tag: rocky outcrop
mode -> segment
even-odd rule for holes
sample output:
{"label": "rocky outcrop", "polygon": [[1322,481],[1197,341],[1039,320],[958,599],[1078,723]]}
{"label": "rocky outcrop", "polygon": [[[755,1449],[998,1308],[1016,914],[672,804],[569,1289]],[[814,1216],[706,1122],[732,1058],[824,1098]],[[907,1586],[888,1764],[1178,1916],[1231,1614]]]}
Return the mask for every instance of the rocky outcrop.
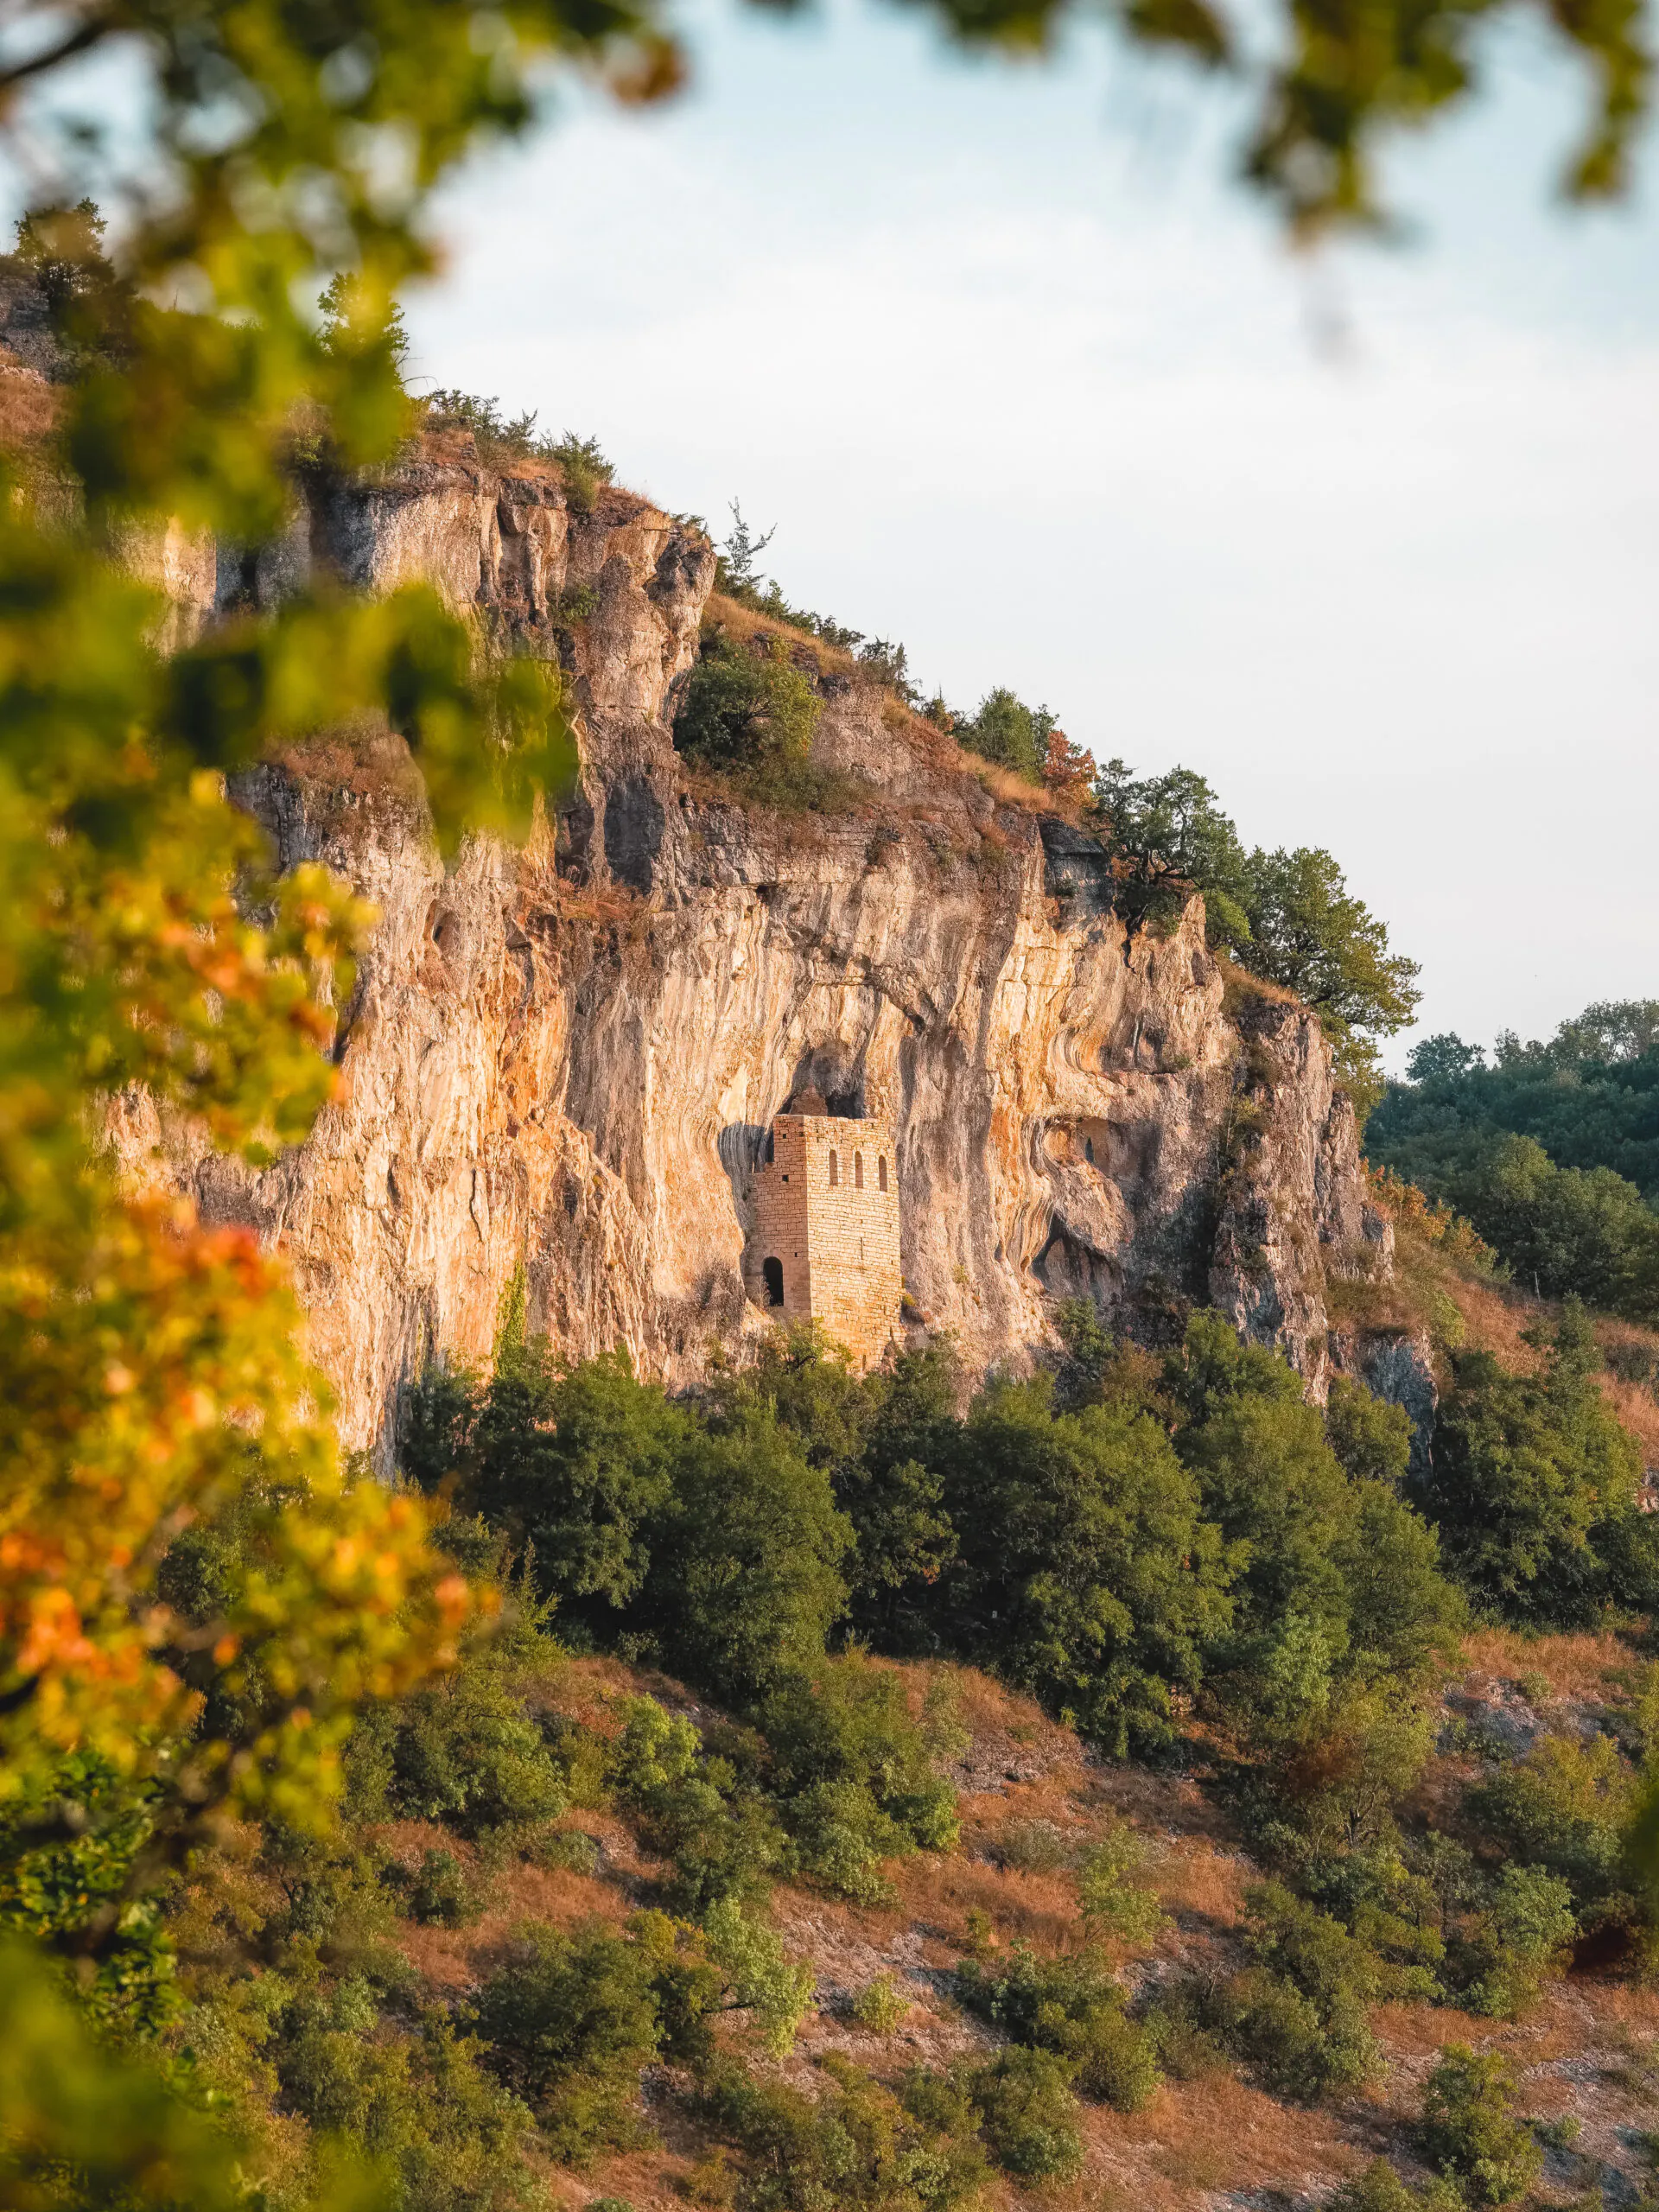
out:
{"label": "rocky outcrop", "polygon": [[1428,1332],[1422,1328],[1394,1327],[1372,1331],[1363,1335],[1333,1334],[1332,1352],[1336,1366],[1362,1382],[1376,1396],[1402,1408],[1413,1423],[1409,1475],[1420,1484],[1430,1478],[1440,1395],[1434,1368],[1433,1346]]}
{"label": "rocky outcrop", "polygon": [[377,902],[382,917],[339,1038],[340,1090],[307,1144],[259,1175],[204,1154],[185,1167],[209,1212],[251,1220],[289,1255],[349,1442],[386,1452],[400,1389],[434,1352],[476,1359],[488,1351],[503,1287],[524,1265],[534,1320],[573,1357],[626,1343],[640,1368],[678,1383],[699,1372],[713,1344],[765,1324],[744,1289],[753,1176],[769,1120],[806,1085],[893,1128],[909,1325],[951,1331],[974,1367],[1026,1360],[1047,1339],[1056,1297],[1086,1294],[1120,1326],[1156,1341],[1198,1303],[1218,1303],[1250,1336],[1282,1345],[1323,1394],[1328,1275],[1387,1272],[1387,1229],[1364,1205],[1352,1119],[1317,1024],[1302,1008],[1244,989],[1209,957],[1198,899],[1168,935],[1130,934],[1114,911],[1104,856],[1071,825],[995,797],[944,739],[831,656],[798,646],[824,696],[819,756],[849,780],[853,802],[833,816],[769,814],[682,770],[668,728],[677,688],[693,662],[714,560],[701,533],[617,491],[577,514],[556,481],[493,476],[463,458],[422,462],[383,482],[316,490],[280,548],[219,559],[213,602],[266,601],[321,563],[368,589],[429,579],[499,644],[560,659],[581,709],[582,786],[524,851],[476,839],[446,869],[428,837],[418,782],[397,738],[321,742],[247,779],[239,794],[269,826],[284,863],[321,858]]}

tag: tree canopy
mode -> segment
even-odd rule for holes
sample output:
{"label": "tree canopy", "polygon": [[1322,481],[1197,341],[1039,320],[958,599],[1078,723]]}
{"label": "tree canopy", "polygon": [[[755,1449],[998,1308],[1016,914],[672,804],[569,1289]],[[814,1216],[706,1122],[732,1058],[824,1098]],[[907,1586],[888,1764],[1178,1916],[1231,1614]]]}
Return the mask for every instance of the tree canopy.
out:
{"label": "tree canopy", "polygon": [[1652,1043],[1653,1001],[1602,1002],[1560,1025],[1554,1039],[1523,1043],[1511,1033],[1501,1033],[1492,1065],[1483,1050],[1449,1033],[1429,1038],[1413,1048],[1406,1082],[1389,1084],[1367,1128],[1372,1158],[1469,1218],[1522,1284],[1549,1296],[1577,1295],[1596,1306],[1643,1322],[1659,1316],[1659,1049]]}
{"label": "tree canopy", "polygon": [[1338,862],[1322,849],[1247,850],[1206,779],[1184,766],[1142,779],[1116,758],[1097,771],[1094,795],[1095,809],[1118,877],[1118,906],[1134,926],[1168,925],[1193,890],[1205,897],[1209,943],[1234,953],[1251,972],[1291,990],[1316,1013],[1332,1046],[1338,1071],[1363,1108],[1382,1092],[1376,1040],[1408,1025],[1419,999],[1416,962],[1389,950],[1387,926],[1349,891]]}

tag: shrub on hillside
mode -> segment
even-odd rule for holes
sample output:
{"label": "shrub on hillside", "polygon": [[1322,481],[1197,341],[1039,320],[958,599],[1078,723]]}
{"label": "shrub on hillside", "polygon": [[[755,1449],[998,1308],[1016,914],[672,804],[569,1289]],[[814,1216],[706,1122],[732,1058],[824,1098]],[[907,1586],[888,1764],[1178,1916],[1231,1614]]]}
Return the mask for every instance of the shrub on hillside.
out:
{"label": "shrub on hillside", "polygon": [[454,1853],[441,1847],[426,1849],[415,1867],[395,1866],[390,1870],[392,1887],[401,1894],[410,1916],[421,1923],[453,1927],[465,1926],[480,1917],[487,1904],[487,1891],[476,1882]]}
{"label": "shrub on hillside", "polygon": [[1176,1451],[1197,1482],[1200,1510],[1244,1561],[1233,1583],[1231,1618],[1208,1649],[1211,1694],[1263,1744],[1295,1738],[1331,1708],[1348,1682],[1424,1675],[1452,1645],[1462,1608],[1440,1568],[1433,1535],[1385,1482],[1351,1478],[1332,1450],[1321,1414],[1305,1402],[1301,1379],[1285,1360],[1263,1347],[1244,1344],[1220,1314],[1193,1315],[1182,1345],[1166,1362],[1163,1387],[1177,1409]]}
{"label": "shrub on hillside", "polygon": [[1166,1741],[1170,1736],[1173,1688],[1193,1688],[1201,1677],[1203,1649],[1224,1633],[1230,1617],[1229,1567],[1217,1532],[1200,1514],[1197,1486],[1153,1418],[1127,1408],[1099,1406],[1055,1416],[1048,1377],[992,1386],[974,1406],[962,1433],[953,1500],[960,1549],[944,1596],[952,1640],[964,1651],[996,1653],[1008,1678],[1073,1717],[1080,1729],[1122,1757],[1132,1744]]}
{"label": "shrub on hillside", "polygon": [[1545,1976],[1566,1961],[1578,1928],[1570,1883],[1542,1866],[1510,1864],[1502,1867],[1477,1889],[1448,1948],[1447,1969],[1443,1978],[1463,2011],[1493,2018],[1517,2018],[1537,2001]]}
{"label": "shrub on hillside", "polygon": [[957,1986],[963,2001],[1019,2044],[1056,2053],[1067,2062],[1077,2087],[1088,2096],[1126,2113],[1139,2109],[1154,2094],[1161,2079],[1153,2037],[1126,2016],[1123,1991],[1100,1955],[1088,1950],[1045,1959],[1023,1943],[995,1961],[966,1962],[957,1969]]}
{"label": "shrub on hillside", "polygon": [[1147,1875],[1153,1853],[1146,1840],[1125,1821],[1112,1819],[1096,1843],[1084,1853],[1078,1865],[1079,1902],[1084,1926],[1093,1935],[1109,1936],[1129,1942],[1147,1942],[1168,1923]]}
{"label": "shrub on hillside", "polygon": [[879,1974],[854,1995],[848,2007],[849,2017],[865,2031],[884,2036],[892,2033],[912,2010],[912,2000],[889,1974]]}
{"label": "shrub on hillside", "polygon": [[810,678],[794,665],[781,638],[765,639],[758,652],[720,632],[704,642],[701,656],[685,682],[674,720],[675,744],[689,758],[724,774],[757,801],[792,810],[828,810],[846,801],[845,784],[814,769],[810,758],[812,740],[822,709],[822,700]]}
{"label": "shrub on hillside", "polygon": [[518,1692],[524,1677],[553,1666],[563,1656],[546,1629],[547,1612],[522,1576],[510,1590],[505,1616],[494,1634],[474,1643],[449,1673],[397,1704],[368,1707],[359,1717],[346,1750],[349,1808],[359,1821],[399,1817],[442,1821],[467,1838],[506,1840],[558,1817],[569,1803],[565,1777]]}
{"label": "shrub on hillside", "polygon": [[552,2154],[563,2163],[584,2163],[604,2147],[626,2148],[646,2139],[638,2099],[640,2072],[659,2057],[702,2057],[707,2050],[703,2018],[719,1997],[719,1974],[705,1961],[677,1943],[672,1923],[659,1916],[642,1915],[624,1936],[596,1923],[569,1936],[542,1924],[520,1929],[508,1955],[483,1984],[476,2003],[478,2030],[500,2075],[533,2109]]}
{"label": "shrub on hillside", "polygon": [[873,1903],[884,1891],[879,1861],[920,1850],[953,1850],[960,1834],[955,1790],[934,1769],[923,1730],[910,1713],[903,1679],[893,1670],[853,1654],[789,1679],[768,1697],[759,1715],[772,1754],[772,1781],[804,1872],[842,1892]]}
{"label": "shrub on hillside", "polygon": [[1609,1738],[1545,1734],[1519,1759],[1503,1764],[1465,1794],[1466,1813],[1503,1852],[1523,1866],[1540,1868],[1567,1884],[1580,1918],[1590,1923],[1621,1908],[1625,1838],[1636,1801],[1636,1777]]}
{"label": "shrub on hillside", "polygon": [[543,2212],[547,2197],[526,2158],[534,2133],[530,2111],[484,2070],[477,2038],[459,2034],[441,2007],[423,2009],[414,2030],[384,2026],[359,1989],[342,1984],[333,1992],[299,1998],[277,2017],[272,2044],[283,2100],[315,2133],[325,2172],[339,2158],[371,2159],[383,2170],[400,2212]]}
{"label": "shrub on hillside", "polygon": [[1367,2008],[1381,1993],[1381,1976],[1375,1955],[1337,1920],[1274,1884],[1266,1884],[1248,1893],[1249,1943],[1256,1963],[1215,1988],[1207,1999],[1205,2021],[1274,2094],[1307,2102],[1361,2086],[1376,2070],[1381,2056],[1367,2021]]}
{"label": "shrub on hillside", "polygon": [[1478,2209],[1507,2206],[1526,2195],[1542,2167],[1542,2153],[1528,2123],[1515,2112],[1516,2082],[1508,2063],[1497,2054],[1478,2054],[1465,2045],[1448,2045],[1427,2082],[1419,2138],[1423,2157],[1460,2192],[1465,2204]]}
{"label": "shrub on hillside", "polygon": [[543,1338],[531,1338],[525,1329],[521,1289],[509,1296],[493,1374],[486,1385],[461,1370],[429,1368],[406,1408],[400,1462],[426,1489],[450,1480],[461,1502],[535,1559],[537,1583],[559,1605],[561,1619],[601,1632],[638,1593],[649,1564],[649,1525],[668,1499],[676,1461],[692,1431],[693,1422],[657,1388],[636,1381],[626,1351],[602,1356],[562,1371]]}
{"label": "shrub on hillside", "polygon": [[479,458],[488,467],[510,472],[514,464],[532,461],[550,461],[557,465],[572,510],[579,514],[591,513],[600,489],[612,480],[615,470],[594,437],[582,437],[568,430],[557,440],[537,430],[537,415],[534,410],[512,417],[502,414],[499,400],[452,389],[438,389],[417,401],[425,423],[433,428],[457,428],[472,433]]}
{"label": "shrub on hillside", "polygon": [[1471,1352],[1454,1358],[1454,1387],[1441,1402],[1437,1421],[1433,1472],[1422,1491],[1423,1507],[1439,1528],[1446,1561],[1482,1606],[1517,1625],[1573,1629],[1592,1624],[1608,1603],[1645,1611],[1659,1602],[1659,1525],[1638,1507],[1641,1450],[1610,1410],[1594,1379],[1600,1357],[1583,1311],[1569,1306],[1549,1343],[1543,1373],[1528,1376],[1506,1370],[1490,1353]]}
{"label": "shrub on hillside", "polygon": [[1389,2162],[1378,2158],[1359,2176],[1341,2184],[1326,2202],[1326,2212],[1467,2212],[1465,2199],[1452,2183],[1440,2177],[1417,2187],[1405,2183]]}
{"label": "shrub on hillside", "polygon": [[820,2062],[828,2086],[817,2100],[782,2083],[760,2082],[728,2066],[716,2069],[704,2089],[704,2115],[741,2151],[749,2169],[741,2191],[744,2212],[820,2212],[830,2204],[855,2212],[949,2212],[977,2198],[988,2173],[975,2106],[956,2081],[915,2069],[892,2091],[836,2054]]}
{"label": "shrub on hillside", "polygon": [[987,695],[972,716],[957,717],[953,732],[960,744],[989,761],[1009,769],[1034,785],[1042,784],[1051,736],[1057,726],[1057,717],[1046,707],[1032,709],[1007,687],[998,687]]}
{"label": "shrub on hillside", "polygon": [[898,1351],[880,1370],[858,1376],[840,1353],[810,1325],[775,1332],[749,1366],[716,1385],[714,1402],[728,1414],[745,1403],[766,1403],[798,1440],[808,1460],[830,1473],[837,1504],[853,1527],[855,1547],[847,1563],[851,1624],[888,1650],[934,1648],[933,1599],[940,1577],[957,1554],[957,1531],[946,1507],[944,1469],[952,1455],[961,1380],[950,1344],[936,1339],[918,1350]]}
{"label": "shrub on hillside", "polygon": [[709,1908],[703,1922],[709,1957],[719,1976],[723,2010],[745,2012],[766,2054],[776,2060],[786,2056],[804,2017],[811,2010],[816,1996],[816,1978],[809,1967],[789,1961],[775,1929],[755,1915],[746,1913],[734,1897],[726,1897]]}
{"label": "shrub on hillside", "polygon": [[1406,1479],[1414,1427],[1403,1408],[1376,1396],[1364,1385],[1338,1375],[1332,1379],[1325,1412],[1327,1439],[1335,1455],[1351,1478],[1398,1486]]}
{"label": "shrub on hillside", "polygon": [[766,1753],[756,1738],[754,1757],[740,1764],[711,1749],[694,1724],[683,1717],[671,1717],[652,1699],[637,1699],[624,1707],[625,1726],[609,1757],[613,1785],[649,1849],[672,1862],[664,1892],[671,1909],[697,1918],[721,1900],[753,1901],[766,1894],[771,1874],[787,1855],[787,1840],[772,1803],[754,1783],[753,1770]]}
{"label": "shrub on hillside", "polygon": [[988,2150],[1003,2170],[1027,2181],[1074,2180],[1083,2167],[1083,2143],[1071,2085],[1074,2066],[1052,2051],[1015,2044],[968,2074],[965,2084]]}
{"label": "shrub on hillside", "polygon": [[596,503],[599,491],[613,480],[614,467],[604,454],[595,436],[583,437],[568,430],[556,441],[544,441],[540,449],[544,457],[555,462],[559,468],[572,508],[580,514],[591,513]]}
{"label": "shrub on hillside", "polygon": [[657,1522],[641,1615],[659,1632],[667,1656],[683,1674],[740,1702],[768,1691],[792,1674],[810,1671],[822,1660],[826,1634],[845,1609],[848,1590],[840,1568],[852,1544],[852,1530],[836,1510],[828,1475],[809,1465],[791,1435],[766,1409],[754,1409],[717,1433],[700,1433],[678,1459],[671,1497]]}

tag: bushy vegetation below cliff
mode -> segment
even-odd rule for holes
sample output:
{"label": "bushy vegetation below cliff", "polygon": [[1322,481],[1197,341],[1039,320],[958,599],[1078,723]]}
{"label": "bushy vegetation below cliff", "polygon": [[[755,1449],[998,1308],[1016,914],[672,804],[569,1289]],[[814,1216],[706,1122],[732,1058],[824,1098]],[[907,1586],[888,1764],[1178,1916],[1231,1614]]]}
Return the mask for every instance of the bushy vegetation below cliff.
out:
{"label": "bushy vegetation below cliff", "polygon": [[[810,1332],[783,1334],[692,1400],[671,1401],[612,1357],[561,1370],[527,1332],[518,1285],[486,1376],[435,1366],[408,1408],[405,1475],[439,1503],[455,1566],[502,1592],[501,1614],[435,1682],[362,1713],[346,1744],[343,1820],[330,1834],[270,1819],[223,1833],[176,1878],[111,1916],[149,1846],[154,1798],[111,1764],[76,1758],[7,1818],[3,1916],[73,1960],[101,2034],[151,2056],[233,2139],[260,2202],[298,2205],[366,2154],[387,2202],[419,2212],[677,2195],[707,2208],[936,2208],[1077,2190],[1133,2167],[1141,2202],[1195,2202],[1180,2177],[1229,2169],[1209,2127],[1209,2168],[1148,2165],[1142,2113],[1206,2111],[1241,2095],[1312,2136],[1343,2204],[1395,2207],[1414,2171],[1446,2207],[1518,2202],[1545,2154],[1491,2039],[1538,2013],[1576,1949],[1640,1978],[1650,1946],[1646,1849],[1659,1684],[1631,1642],[1659,1591],[1659,1529],[1637,1506],[1637,1456],[1600,1399],[1588,1330],[1568,1313],[1527,1376],[1490,1357],[1459,1368],[1429,1484],[1411,1483],[1406,1416],[1346,1382],[1317,1410],[1287,1364],[1202,1313],[1163,1357],[1109,1341],[1086,1306],[1065,1307],[1054,1371],[963,1397],[947,1347],[937,1343],[860,1377]],[[1603,1701],[1551,1717],[1547,1637],[1526,1692],[1541,1717],[1509,1731],[1446,1689],[1509,1624],[1578,1630],[1609,1654]],[[233,1524],[175,1541],[162,1580],[179,1619],[209,1625],[249,1566]],[[1386,2165],[1357,2174],[1356,2101],[1406,2094]],[[1448,2050],[1424,2088],[1389,2055],[1405,2016]]]}

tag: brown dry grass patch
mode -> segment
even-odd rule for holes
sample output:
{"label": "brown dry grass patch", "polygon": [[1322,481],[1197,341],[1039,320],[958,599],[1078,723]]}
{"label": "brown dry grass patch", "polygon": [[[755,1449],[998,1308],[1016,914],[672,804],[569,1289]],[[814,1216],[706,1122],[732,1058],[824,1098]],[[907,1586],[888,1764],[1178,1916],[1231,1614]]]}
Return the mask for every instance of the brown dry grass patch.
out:
{"label": "brown dry grass patch", "polygon": [[1077,803],[1028,779],[1001,764],[987,761],[967,748],[956,745],[957,762],[962,772],[971,774],[1000,804],[1014,806],[1027,812],[1061,817],[1080,825],[1084,811]]}
{"label": "brown dry grass patch", "polygon": [[563,2204],[569,2212],[605,2198],[618,2198],[641,2208],[680,2207],[686,2202],[677,2187],[704,2147],[700,2138],[691,2137],[683,2125],[676,2127],[671,2107],[651,2109],[648,2123],[665,2138],[685,2137],[677,2146],[668,2139],[661,2145],[607,2157],[594,2168],[579,2172],[560,2166],[547,2169],[554,2203]]}
{"label": "brown dry grass patch", "polygon": [[1181,1837],[1154,1861],[1149,1870],[1151,1882],[1165,1910],[1176,1916],[1212,1924],[1217,1928],[1232,1928],[1243,1914],[1243,1891],[1260,1877],[1259,1869],[1240,1855],[1220,1851],[1202,1837]]}
{"label": "brown dry grass patch", "polygon": [[1004,766],[981,758],[884,686],[878,686],[868,668],[849,652],[831,645],[808,631],[772,616],[760,613],[716,591],[705,604],[704,621],[741,635],[780,639],[798,655],[810,656],[821,672],[831,671],[882,692],[887,727],[915,745],[925,762],[938,772],[973,777],[996,803],[1033,814],[1058,816],[1080,825],[1085,817],[1078,802],[1033,782]]}
{"label": "brown dry grass patch", "polygon": [[612,1927],[621,1927],[635,1908],[635,1898],[615,1880],[516,1862],[503,1869],[495,1878],[491,1909],[469,1928],[451,1929],[399,1922],[396,1937],[404,1954],[429,1983],[455,1988],[474,1986],[488,1971],[515,1930],[528,1921],[567,1932],[596,1921]]}
{"label": "brown dry grass patch", "polygon": [[62,416],[63,393],[36,372],[13,362],[0,361],[0,449],[18,453],[39,447],[52,436]]}
{"label": "brown dry grass patch", "polygon": [[[1445,1260],[1432,1245],[1396,1224],[1398,1273],[1394,1285],[1331,1283],[1327,1294],[1333,1319],[1352,1318],[1372,1326],[1418,1325],[1426,1316],[1425,1294],[1443,1293],[1462,1316],[1467,1349],[1486,1351],[1513,1370],[1529,1375],[1540,1370],[1547,1356],[1543,1349],[1525,1341],[1526,1332],[1554,1329],[1562,1313],[1560,1302],[1540,1299],[1520,1287],[1462,1274]],[[1616,1416],[1637,1441],[1649,1466],[1659,1465],[1659,1401],[1645,1385],[1622,1382],[1608,1369],[1598,1375],[1599,1386]],[[1659,1355],[1659,1332],[1606,1316],[1592,1316],[1595,1334],[1605,1353],[1626,1345]]]}
{"label": "brown dry grass patch", "polygon": [[716,591],[705,602],[704,624],[717,624],[736,633],[780,639],[815,658],[821,670],[829,669],[854,678],[873,682],[849,651],[830,645],[805,629],[752,609]]}
{"label": "brown dry grass patch", "polygon": [[980,1669],[957,1663],[931,1664],[925,1670],[927,1681],[943,1683],[953,1698],[963,1726],[976,1736],[997,1732],[1022,1744],[1075,1742],[1070,1732],[1053,1721],[1035,1701],[1012,1689]]}
{"label": "brown dry grass patch", "polygon": [[1226,996],[1224,1002],[1227,1011],[1236,1011],[1238,1000],[1251,998],[1273,1003],[1300,1007],[1302,1003],[1294,991],[1249,972],[1224,948],[1217,948],[1209,955],[1222,976]]}
{"label": "brown dry grass patch", "polygon": [[[1538,1299],[1513,1285],[1503,1286],[1458,1275],[1447,1270],[1443,1287],[1464,1318],[1470,1348],[1487,1351],[1513,1370],[1531,1374],[1541,1367],[1546,1356],[1541,1350],[1523,1341],[1523,1331],[1554,1328],[1563,1311],[1559,1302]],[[1598,1376],[1599,1386],[1616,1416],[1637,1440],[1649,1465],[1659,1465],[1659,1402],[1644,1385],[1623,1382],[1605,1369]],[[1596,1336],[1605,1352],[1629,1344],[1659,1354],[1659,1333],[1605,1317],[1592,1317]]]}
{"label": "brown dry grass patch", "polygon": [[1546,1677],[1554,1697],[1599,1702],[1612,1686],[1608,1679],[1630,1668],[1636,1656],[1624,1639],[1610,1632],[1529,1636],[1510,1629],[1493,1627],[1472,1630],[1463,1638],[1462,1654],[1467,1674],[1513,1681],[1530,1674]]}
{"label": "brown dry grass patch", "polygon": [[1146,2207],[1147,2212],[1179,2212],[1209,2200],[1214,2192],[1328,2187],[1362,2162],[1335,2114],[1282,2105],[1235,2077],[1223,2075],[1201,2082],[1167,2083],[1143,2113],[1126,2117],[1098,2111],[1091,2112],[1087,2130],[1091,2169],[1098,2168],[1123,2206]]}
{"label": "brown dry grass patch", "polygon": [[985,1913],[998,1942],[1027,1942],[1042,1949],[1059,1951],[1075,1941],[1077,1935],[1076,1885],[1066,1873],[1023,1872],[995,1866],[987,1860],[924,1855],[896,1863],[890,1871],[899,1910],[906,1923],[933,1933],[959,1950],[967,1948],[969,1912]]}

